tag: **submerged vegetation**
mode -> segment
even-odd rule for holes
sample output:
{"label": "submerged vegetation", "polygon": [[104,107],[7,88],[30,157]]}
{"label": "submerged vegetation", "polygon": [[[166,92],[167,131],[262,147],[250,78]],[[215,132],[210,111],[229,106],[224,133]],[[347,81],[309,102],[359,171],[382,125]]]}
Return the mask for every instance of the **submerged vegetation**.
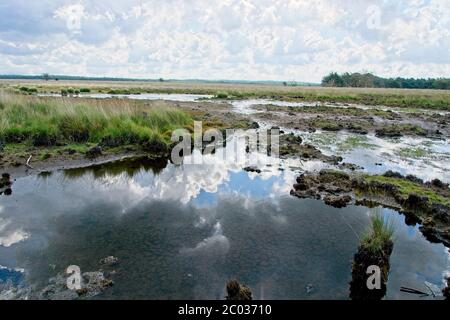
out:
{"label": "submerged vegetation", "polygon": [[338,147],[339,151],[347,151],[352,150],[358,148],[374,149],[378,147],[378,146],[370,142],[367,136],[361,135],[356,135],[354,136],[348,136],[343,142],[339,143]]}
{"label": "submerged vegetation", "polygon": [[99,144],[109,147],[116,147],[120,145],[158,143],[165,144],[169,142],[171,130],[191,125],[191,118],[182,111],[172,108],[148,108],[143,105],[126,101],[76,101],[68,99],[46,99],[5,94],[0,94],[0,140],[5,144],[27,143],[37,147],[43,147],[90,143]]}
{"label": "submerged vegetation", "polygon": [[398,149],[395,153],[401,157],[406,158],[421,158],[426,157],[431,154],[432,154],[431,150],[419,147],[414,147],[416,148],[402,148]]}

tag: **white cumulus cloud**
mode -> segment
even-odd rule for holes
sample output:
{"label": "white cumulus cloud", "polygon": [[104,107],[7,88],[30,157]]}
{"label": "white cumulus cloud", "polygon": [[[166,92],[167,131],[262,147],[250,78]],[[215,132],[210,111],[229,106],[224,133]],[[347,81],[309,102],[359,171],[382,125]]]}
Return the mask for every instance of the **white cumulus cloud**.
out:
{"label": "white cumulus cloud", "polygon": [[383,1],[368,0],[356,2],[341,0],[225,0],[129,0],[68,0],[46,1],[4,0],[0,4],[0,73],[20,73],[29,74],[44,73],[153,78],[256,79],[318,81],[330,71],[370,71],[383,76],[450,77],[450,4],[449,0]]}

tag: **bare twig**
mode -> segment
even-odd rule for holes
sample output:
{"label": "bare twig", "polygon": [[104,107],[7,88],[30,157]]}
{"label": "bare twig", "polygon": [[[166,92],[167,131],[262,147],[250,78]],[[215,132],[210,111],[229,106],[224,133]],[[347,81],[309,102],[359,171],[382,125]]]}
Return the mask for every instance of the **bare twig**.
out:
{"label": "bare twig", "polygon": [[401,287],[400,291],[408,293],[420,295],[424,295],[428,296],[429,294],[426,293],[418,290],[406,287]]}
{"label": "bare twig", "polygon": [[28,163],[31,161],[32,157],[32,155],[30,155],[26,163],[26,166],[30,168],[30,169],[37,170]]}

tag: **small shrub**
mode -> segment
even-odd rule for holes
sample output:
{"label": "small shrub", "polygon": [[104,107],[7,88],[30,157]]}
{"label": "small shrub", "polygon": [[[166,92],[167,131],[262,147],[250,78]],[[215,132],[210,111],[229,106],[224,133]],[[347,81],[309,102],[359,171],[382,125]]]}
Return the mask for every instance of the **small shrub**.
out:
{"label": "small shrub", "polygon": [[216,98],[221,99],[228,99],[229,96],[227,92],[217,92],[216,97]]}

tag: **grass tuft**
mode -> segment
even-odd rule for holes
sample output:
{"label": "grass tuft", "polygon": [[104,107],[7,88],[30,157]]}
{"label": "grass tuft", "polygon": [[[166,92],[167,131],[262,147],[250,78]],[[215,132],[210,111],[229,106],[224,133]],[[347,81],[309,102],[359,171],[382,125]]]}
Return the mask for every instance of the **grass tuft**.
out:
{"label": "grass tuft", "polygon": [[377,213],[371,216],[371,228],[363,237],[361,242],[361,246],[367,250],[373,253],[379,252],[384,250],[390,244],[392,244],[395,228],[392,219],[385,219],[381,213]]}

